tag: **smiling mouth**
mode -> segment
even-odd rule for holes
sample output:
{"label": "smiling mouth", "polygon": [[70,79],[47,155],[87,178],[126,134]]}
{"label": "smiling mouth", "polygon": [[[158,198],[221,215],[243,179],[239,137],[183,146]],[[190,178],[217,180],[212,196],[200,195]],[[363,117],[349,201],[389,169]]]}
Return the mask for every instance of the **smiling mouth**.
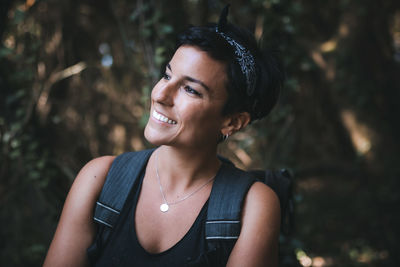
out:
{"label": "smiling mouth", "polygon": [[170,124],[177,124],[177,122],[162,115],[154,110],[153,109],[152,117],[159,121],[164,122]]}

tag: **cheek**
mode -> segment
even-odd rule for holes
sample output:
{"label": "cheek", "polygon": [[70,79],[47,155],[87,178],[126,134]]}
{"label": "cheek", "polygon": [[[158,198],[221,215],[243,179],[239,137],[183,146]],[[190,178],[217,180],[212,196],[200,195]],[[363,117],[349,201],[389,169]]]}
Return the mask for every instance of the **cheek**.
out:
{"label": "cheek", "polygon": [[153,100],[156,95],[161,85],[162,80],[161,82],[161,80],[157,82],[153,88],[151,92],[151,97]]}
{"label": "cheek", "polygon": [[220,125],[221,119],[220,111],[214,107],[206,107],[200,104],[190,103],[186,103],[179,113],[181,117],[180,119],[184,122],[186,128],[194,128],[195,131],[201,131],[207,129],[213,132],[213,130],[217,129]]}

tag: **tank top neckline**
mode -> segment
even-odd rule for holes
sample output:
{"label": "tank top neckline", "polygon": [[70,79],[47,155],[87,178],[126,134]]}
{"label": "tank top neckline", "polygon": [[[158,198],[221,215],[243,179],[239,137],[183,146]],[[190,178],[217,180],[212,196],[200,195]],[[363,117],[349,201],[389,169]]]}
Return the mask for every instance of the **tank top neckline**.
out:
{"label": "tank top neckline", "polygon": [[[133,240],[142,251],[145,254],[150,257],[159,257],[164,255],[177,248],[183,242],[189,237],[199,224],[203,222],[203,217],[205,220],[206,216],[209,200],[209,196],[207,199],[195,220],[189,229],[182,238],[169,248],[165,250],[158,253],[151,253],[146,250],[141,244],[138,239],[135,224],[135,218],[136,208],[138,200],[141,190],[146,168],[144,168],[138,185],[138,189],[134,197],[134,204],[129,215],[129,229],[131,229],[130,233]],[[223,167],[224,163],[222,163],[217,172],[215,177],[216,179]]]}

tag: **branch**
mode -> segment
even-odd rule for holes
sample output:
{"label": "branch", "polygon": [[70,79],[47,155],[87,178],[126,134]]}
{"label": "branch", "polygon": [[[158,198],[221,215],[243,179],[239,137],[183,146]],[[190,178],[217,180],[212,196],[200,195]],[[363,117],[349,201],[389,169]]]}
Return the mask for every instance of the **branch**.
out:
{"label": "branch", "polygon": [[[51,87],[57,82],[61,80],[65,79],[71,76],[78,74],[88,67],[85,62],[80,62],[63,70],[55,72],[53,72],[36,95],[35,92],[28,107],[21,129],[23,130],[26,126],[30,120],[35,109],[38,109],[39,111],[44,110],[44,108],[47,103],[48,98]],[[15,136],[18,131],[11,133],[11,137]]]}

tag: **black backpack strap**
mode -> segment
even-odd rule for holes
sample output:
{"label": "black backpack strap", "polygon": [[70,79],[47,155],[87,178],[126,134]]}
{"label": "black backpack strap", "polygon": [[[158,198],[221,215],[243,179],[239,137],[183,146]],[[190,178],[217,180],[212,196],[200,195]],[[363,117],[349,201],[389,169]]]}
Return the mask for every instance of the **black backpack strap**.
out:
{"label": "black backpack strap", "polygon": [[132,187],[142,170],[145,164],[153,151],[154,150],[144,150],[144,151],[124,153],[116,158],[113,163],[108,174],[95,208],[94,219],[98,223],[102,224],[108,227],[113,228],[123,207]]}
{"label": "black backpack strap", "polygon": [[132,187],[141,173],[154,149],[153,149],[136,152],[127,152],[116,157],[108,173],[98,200],[96,203],[93,220],[99,225],[99,227],[95,242],[88,250],[89,257],[95,259],[98,254],[100,249],[103,248],[109,237],[112,229],[116,224],[120,214],[128,197]]}
{"label": "black backpack strap", "polygon": [[282,170],[273,171],[267,170],[265,179],[264,183],[271,187],[279,197],[281,208],[281,231],[285,234],[289,234],[293,225],[293,214],[294,210],[293,205],[293,185],[292,176],[287,169],[280,169]]}
{"label": "black backpack strap", "polygon": [[222,255],[218,256],[219,260],[225,265],[231,251],[239,236],[241,228],[241,212],[244,199],[249,189],[256,179],[248,173],[236,168],[232,164],[224,163],[221,168],[213,185],[208,204],[207,219],[205,225],[205,232],[208,249],[210,251],[221,250]]}

